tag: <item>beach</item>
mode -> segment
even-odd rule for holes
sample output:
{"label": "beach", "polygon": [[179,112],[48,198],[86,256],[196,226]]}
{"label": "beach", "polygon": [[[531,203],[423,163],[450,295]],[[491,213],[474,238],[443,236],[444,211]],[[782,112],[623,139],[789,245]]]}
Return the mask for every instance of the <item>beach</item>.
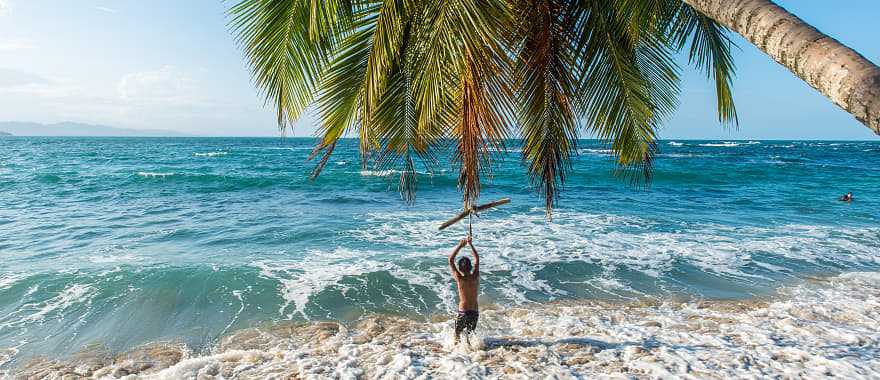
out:
{"label": "beach", "polygon": [[65,361],[35,359],[26,365],[22,375],[60,378],[64,375],[155,379],[268,378],[535,378],[694,378],[713,379],[786,377],[820,378],[824,377],[869,378],[880,376],[879,333],[876,327],[880,316],[880,276],[876,273],[852,273],[832,278],[818,279],[784,290],[773,299],[742,301],[706,301],[683,303],[601,303],[567,302],[511,307],[492,306],[483,310],[480,331],[468,345],[453,346],[451,339],[451,323],[442,316],[420,321],[385,315],[368,316],[349,326],[331,322],[296,323],[287,322],[241,330],[223,337],[210,352],[196,353],[181,344],[173,342],[153,343],[115,356],[100,347],[87,348]]}
{"label": "beach", "polygon": [[[0,376],[48,378],[438,378],[461,377],[486,378],[709,378],[820,377],[876,378],[880,369],[880,227],[880,171],[872,163],[880,143],[836,141],[662,141],[650,188],[636,188],[614,176],[606,145],[582,140],[565,191],[551,222],[527,183],[515,142],[511,153],[499,159],[480,199],[512,198],[512,203],[475,217],[474,243],[482,255],[481,319],[472,345],[453,347],[450,334],[457,300],[445,257],[467,230],[463,223],[441,232],[436,228],[462,207],[453,166],[419,167],[416,205],[406,206],[397,195],[395,168],[361,168],[356,141],[344,140],[318,180],[310,182],[312,139],[140,138],[48,138],[4,137],[0,142],[0,253]],[[848,190],[855,193],[851,204],[835,200]]]}

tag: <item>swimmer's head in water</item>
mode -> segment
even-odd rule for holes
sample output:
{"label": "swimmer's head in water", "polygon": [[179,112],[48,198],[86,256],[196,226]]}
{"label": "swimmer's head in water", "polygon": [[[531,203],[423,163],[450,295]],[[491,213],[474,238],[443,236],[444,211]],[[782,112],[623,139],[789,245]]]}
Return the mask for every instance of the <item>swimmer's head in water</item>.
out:
{"label": "swimmer's head in water", "polygon": [[472,266],[470,259],[466,257],[463,257],[458,260],[458,268],[460,272],[468,274],[471,272]]}

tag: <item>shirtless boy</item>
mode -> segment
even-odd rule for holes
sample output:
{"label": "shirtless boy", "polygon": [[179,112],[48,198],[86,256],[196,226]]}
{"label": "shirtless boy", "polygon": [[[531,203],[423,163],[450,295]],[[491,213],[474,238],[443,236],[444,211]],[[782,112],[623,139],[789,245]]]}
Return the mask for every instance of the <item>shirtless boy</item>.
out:
{"label": "shirtless boy", "polygon": [[[470,334],[475,330],[479,316],[477,299],[479,284],[479,256],[473,245],[470,236],[466,239],[462,239],[454,250],[450,255],[448,261],[452,272],[452,276],[455,280],[457,285],[459,296],[459,309],[455,324],[455,342],[457,345],[461,333]],[[466,257],[459,258],[456,266],[455,259],[458,253],[465,245],[469,245],[472,251],[474,258],[474,262],[472,266],[470,259]]]}

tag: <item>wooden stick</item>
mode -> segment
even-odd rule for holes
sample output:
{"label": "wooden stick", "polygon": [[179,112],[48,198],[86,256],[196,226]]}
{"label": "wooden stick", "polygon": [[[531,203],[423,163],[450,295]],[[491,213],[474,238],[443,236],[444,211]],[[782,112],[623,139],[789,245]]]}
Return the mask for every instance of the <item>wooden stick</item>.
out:
{"label": "wooden stick", "polygon": [[442,230],[461,220],[466,217],[470,214],[471,210],[466,210],[449,220],[443,223],[438,229]]}
{"label": "wooden stick", "polygon": [[474,208],[476,212],[482,211],[490,208],[499,206],[505,204],[510,203],[510,198],[502,198],[502,199],[492,202],[477,206]]}
{"label": "wooden stick", "polygon": [[472,207],[471,209],[463,211],[454,217],[443,223],[439,228],[440,231],[454,224],[475,212],[483,211],[490,208],[499,206],[505,204],[510,203],[510,198],[504,198],[499,200],[481,205]]}

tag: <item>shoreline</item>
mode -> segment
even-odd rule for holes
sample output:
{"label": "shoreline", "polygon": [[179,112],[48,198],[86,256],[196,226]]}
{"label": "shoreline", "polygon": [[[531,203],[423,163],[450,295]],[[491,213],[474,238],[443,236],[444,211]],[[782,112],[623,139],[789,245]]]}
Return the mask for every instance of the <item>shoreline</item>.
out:
{"label": "shoreline", "polygon": [[698,301],[685,303],[577,301],[562,301],[505,308],[489,307],[482,309],[478,333],[470,346],[452,346],[450,316],[434,315],[423,321],[387,315],[370,315],[349,326],[334,322],[276,322],[235,331],[221,338],[209,352],[194,352],[179,343],[154,342],[119,354],[108,353],[95,344],[65,359],[33,358],[15,368],[5,369],[7,377],[126,378],[130,379],[203,378],[328,377],[332,378],[431,377],[464,376],[478,378],[553,376],[561,378],[620,376],[726,378],[778,375],[816,377],[839,376],[850,378],[880,376],[880,334],[875,327],[880,317],[880,272],[853,272],[830,278],[809,279],[802,284],[783,288],[771,299]]}

